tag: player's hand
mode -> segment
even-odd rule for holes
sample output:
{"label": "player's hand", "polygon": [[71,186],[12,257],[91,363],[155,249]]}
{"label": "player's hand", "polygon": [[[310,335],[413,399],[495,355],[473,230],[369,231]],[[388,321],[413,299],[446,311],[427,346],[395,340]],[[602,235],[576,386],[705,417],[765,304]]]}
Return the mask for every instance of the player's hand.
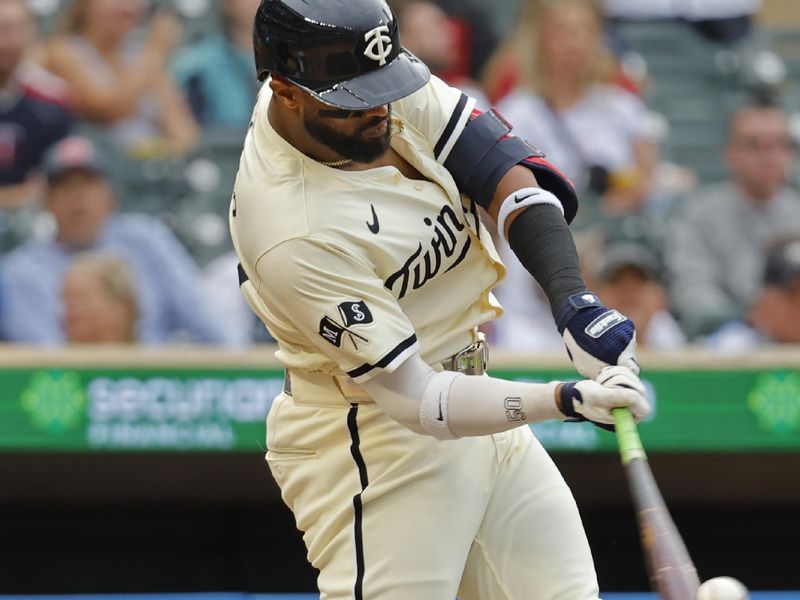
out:
{"label": "player's hand", "polygon": [[639,368],[636,353],[636,338],[635,329],[632,321],[617,311],[605,307],[596,295],[590,292],[583,292],[569,297],[557,314],[556,323],[565,343],[569,355],[577,371],[586,378],[596,378],[604,367],[617,365],[627,367],[633,374],[639,374]]}
{"label": "player's hand", "polygon": [[625,407],[630,410],[637,423],[649,415],[650,407],[645,397],[645,389],[638,377],[625,367],[614,366],[604,368],[596,380],[587,380],[561,383],[556,392],[558,409],[572,422],[589,421],[602,428],[613,431],[614,418],[611,412],[614,408]]}

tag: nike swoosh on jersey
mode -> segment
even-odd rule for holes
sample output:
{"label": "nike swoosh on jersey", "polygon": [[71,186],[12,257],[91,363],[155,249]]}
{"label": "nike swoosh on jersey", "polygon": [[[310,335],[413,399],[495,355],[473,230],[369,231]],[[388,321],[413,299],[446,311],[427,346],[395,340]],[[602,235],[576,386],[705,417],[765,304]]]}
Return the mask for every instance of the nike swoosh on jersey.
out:
{"label": "nike swoosh on jersey", "polygon": [[373,222],[365,221],[370,231],[374,234],[379,234],[380,226],[379,222],[378,217],[375,210],[374,205],[371,205],[372,216],[373,218]]}
{"label": "nike swoosh on jersey", "polygon": [[437,420],[439,421],[443,421],[442,405],[442,401],[441,399],[442,395],[441,391],[439,394],[438,405],[438,415]]}

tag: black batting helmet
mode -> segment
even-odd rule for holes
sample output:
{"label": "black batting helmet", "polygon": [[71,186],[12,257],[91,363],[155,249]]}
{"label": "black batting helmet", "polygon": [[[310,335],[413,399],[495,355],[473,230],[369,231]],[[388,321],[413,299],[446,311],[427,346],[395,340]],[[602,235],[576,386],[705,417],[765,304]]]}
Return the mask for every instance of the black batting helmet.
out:
{"label": "black batting helmet", "polygon": [[296,84],[326,104],[343,109],[363,110],[390,103],[413,93],[428,82],[431,73],[423,63],[400,45],[398,24],[395,15],[385,0],[262,0],[254,22],[254,52],[258,79],[262,81],[273,72]]}

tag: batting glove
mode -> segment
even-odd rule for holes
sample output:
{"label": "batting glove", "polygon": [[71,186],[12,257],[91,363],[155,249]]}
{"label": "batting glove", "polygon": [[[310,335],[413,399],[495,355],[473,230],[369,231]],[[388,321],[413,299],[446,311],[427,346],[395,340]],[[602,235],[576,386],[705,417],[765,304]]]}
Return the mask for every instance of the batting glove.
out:
{"label": "batting glove", "polygon": [[567,417],[566,421],[571,422],[589,421],[605,430],[614,431],[612,409],[622,407],[628,407],[637,423],[649,415],[650,407],[645,397],[645,389],[638,377],[625,367],[614,366],[604,368],[596,380],[575,381],[562,383],[557,389],[557,404],[560,411]]}
{"label": "batting glove", "polygon": [[618,311],[606,308],[596,295],[590,292],[582,292],[569,297],[557,314],[556,323],[565,343],[568,354],[578,372],[585,377],[595,379],[605,367],[617,365],[627,367],[634,375],[640,371],[636,355],[636,336],[633,322]]}

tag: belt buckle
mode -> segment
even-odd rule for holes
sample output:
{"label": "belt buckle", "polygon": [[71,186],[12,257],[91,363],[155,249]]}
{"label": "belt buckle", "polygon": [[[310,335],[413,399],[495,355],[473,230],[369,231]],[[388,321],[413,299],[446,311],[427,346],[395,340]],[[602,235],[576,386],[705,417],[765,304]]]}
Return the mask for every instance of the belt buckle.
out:
{"label": "belt buckle", "polygon": [[452,358],[452,370],[469,375],[483,375],[486,371],[488,367],[488,346],[482,334],[477,341],[458,352]]}

